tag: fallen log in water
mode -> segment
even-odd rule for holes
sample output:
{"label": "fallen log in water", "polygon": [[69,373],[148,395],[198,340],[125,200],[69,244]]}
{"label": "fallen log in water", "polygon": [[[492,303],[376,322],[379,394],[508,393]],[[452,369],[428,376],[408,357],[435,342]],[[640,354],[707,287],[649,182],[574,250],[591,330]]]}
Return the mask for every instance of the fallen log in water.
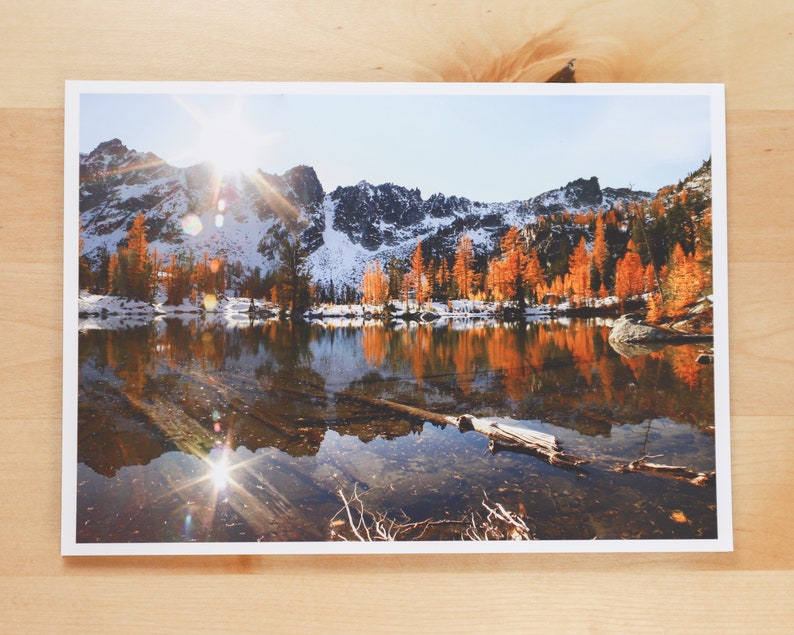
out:
{"label": "fallen log in water", "polygon": [[195,419],[186,414],[178,405],[170,403],[159,397],[151,396],[147,399],[143,399],[125,391],[124,395],[131,406],[145,417],[149,424],[160,431],[168,441],[180,451],[200,458],[206,455],[217,445],[215,436],[207,430]]}
{"label": "fallen log in water", "polygon": [[[126,398],[132,407],[145,416],[148,423],[160,431],[169,442],[180,452],[194,456],[206,464],[207,470],[205,476],[197,479],[192,472],[182,474],[174,481],[174,492],[184,496],[181,491],[204,480],[209,482],[215,478],[214,471],[221,475],[221,487],[224,491],[223,499],[259,538],[274,536],[293,535],[296,526],[309,527],[313,525],[300,509],[267,480],[251,461],[229,465],[224,464],[222,457],[211,461],[210,452],[214,449],[223,451],[224,445],[219,437],[208,430],[197,420],[183,412],[179,406],[156,396],[143,399],[125,392]],[[234,480],[234,475],[228,474],[242,465],[246,466],[241,475],[264,493],[254,495]],[[217,501],[208,501],[204,505],[216,505]]]}
{"label": "fallen log in water", "polygon": [[344,391],[335,395],[421,420],[442,425],[450,425],[457,428],[462,432],[473,430],[488,437],[492,451],[502,448],[524,451],[539,457],[552,465],[568,468],[576,468],[589,462],[586,459],[565,453],[560,448],[557,439],[552,435],[515,426],[508,425],[468,415],[456,416],[442,414],[384,399],[365,396]]}
{"label": "fallen log in water", "polygon": [[715,472],[711,471],[707,472],[698,472],[687,468],[683,466],[676,466],[660,464],[648,462],[648,459],[660,458],[663,455],[646,455],[638,459],[617,467],[615,470],[620,473],[635,472],[648,472],[667,477],[688,482],[695,485],[702,486],[709,486],[714,484],[715,480]]}

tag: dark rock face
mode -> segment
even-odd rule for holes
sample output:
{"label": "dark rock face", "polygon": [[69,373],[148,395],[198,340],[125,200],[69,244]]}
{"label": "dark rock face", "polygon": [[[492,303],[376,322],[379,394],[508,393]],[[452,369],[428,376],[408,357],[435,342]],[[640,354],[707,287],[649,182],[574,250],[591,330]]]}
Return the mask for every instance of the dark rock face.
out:
{"label": "dark rock face", "polygon": [[291,169],[286,172],[283,177],[284,181],[289,187],[294,194],[294,201],[306,209],[312,211],[319,211],[323,201],[325,193],[315,171],[312,167],[302,165]]}
{"label": "dark rock face", "polygon": [[276,218],[291,231],[297,231],[306,227],[310,217],[319,214],[325,194],[313,168],[306,166],[298,166],[287,171],[283,176],[259,172],[258,177],[264,185],[258,188],[261,199],[258,206],[258,213],[261,220]]}
{"label": "dark rock face", "polygon": [[421,223],[425,215],[424,204],[418,189],[411,190],[390,183],[374,186],[362,181],[354,187],[338,187],[329,197],[336,203],[333,225],[334,229],[347,235],[353,243],[357,243],[369,250],[376,250],[383,244],[392,245],[402,238],[400,231]]}
{"label": "dark rock face", "polygon": [[571,202],[571,207],[577,208],[588,207],[596,208],[602,204],[603,198],[598,178],[594,176],[589,179],[578,179],[567,184],[564,189],[566,199]]}

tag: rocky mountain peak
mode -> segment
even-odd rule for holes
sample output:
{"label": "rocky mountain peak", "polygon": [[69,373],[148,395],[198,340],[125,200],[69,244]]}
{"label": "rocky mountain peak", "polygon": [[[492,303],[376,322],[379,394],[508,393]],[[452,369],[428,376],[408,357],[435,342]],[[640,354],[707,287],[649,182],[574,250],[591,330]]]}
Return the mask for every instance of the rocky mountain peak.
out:
{"label": "rocky mountain peak", "polygon": [[[239,261],[244,269],[266,272],[275,267],[279,245],[286,235],[299,233],[310,256],[311,271],[317,280],[356,283],[368,262],[377,257],[383,264],[391,257],[408,258],[420,239],[429,254],[452,253],[462,234],[469,234],[480,254],[492,253],[508,226],[525,227],[539,217],[560,213],[605,209],[629,200],[653,197],[651,193],[601,188],[597,177],[576,179],[561,187],[524,200],[487,203],[472,201],[449,192],[433,194],[424,200],[420,190],[386,182],[376,186],[364,180],[326,193],[313,167],[299,164],[280,175],[260,171],[253,181],[242,175],[227,175],[220,184],[209,163],[177,169],[152,154],[129,149],[117,138],[102,143],[80,158],[81,180],[80,207],[86,256],[96,258],[100,250],[115,251],[136,213],[146,214],[147,235],[162,255],[182,251],[222,253],[232,262]],[[692,185],[706,188],[707,169],[691,178]],[[184,222],[187,217],[201,221],[187,229]]]}
{"label": "rocky mountain peak", "polygon": [[293,168],[284,173],[283,178],[285,182],[291,189],[295,193],[296,199],[314,210],[319,209],[325,196],[324,190],[315,171],[311,166],[301,165]]}
{"label": "rocky mountain peak", "polygon": [[100,155],[120,156],[129,152],[128,148],[117,138],[116,138],[100,143],[89,155],[89,157]]}
{"label": "rocky mountain peak", "polygon": [[601,188],[597,177],[594,176],[587,179],[582,178],[569,182],[563,189],[566,198],[572,207],[577,208],[591,207],[596,208],[602,204],[603,198]]}

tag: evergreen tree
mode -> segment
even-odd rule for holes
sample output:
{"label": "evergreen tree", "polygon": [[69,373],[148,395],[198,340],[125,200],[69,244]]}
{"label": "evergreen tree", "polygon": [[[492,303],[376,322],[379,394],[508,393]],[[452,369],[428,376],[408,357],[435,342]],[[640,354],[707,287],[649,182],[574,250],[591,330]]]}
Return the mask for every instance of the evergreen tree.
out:
{"label": "evergreen tree", "polygon": [[184,299],[190,295],[190,270],[186,258],[173,253],[168,264],[165,266],[165,288],[168,304],[175,305],[181,304]]}
{"label": "evergreen tree", "polygon": [[390,298],[395,300],[400,298],[403,287],[403,278],[405,274],[405,269],[403,263],[394,255],[392,255],[387,266],[387,276],[389,280],[389,286],[388,293]]}
{"label": "evergreen tree", "polygon": [[279,243],[277,251],[281,261],[281,265],[276,274],[278,281],[278,295],[282,303],[282,309],[289,307],[292,318],[297,320],[310,305],[311,301],[310,287],[311,281],[307,261],[308,254],[297,235],[293,235],[284,239]]}

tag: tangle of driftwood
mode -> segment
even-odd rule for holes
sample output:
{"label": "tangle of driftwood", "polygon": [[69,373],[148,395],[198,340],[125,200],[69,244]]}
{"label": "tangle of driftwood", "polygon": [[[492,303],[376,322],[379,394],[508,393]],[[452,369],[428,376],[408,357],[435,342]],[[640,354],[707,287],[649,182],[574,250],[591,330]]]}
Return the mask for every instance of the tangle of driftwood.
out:
{"label": "tangle of driftwood", "polygon": [[619,466],[614,470],[621,473],[634,472],[647,472],[687,482],[699,486],[709,486],[714,484],[716,476],[714,471],[700,472],[681,466],[677,466],[652,463],[647,460],[652,459],[657,459],[664,455],[646,455],[640,458],[623,465]]}
{"label": "tangle of driftwood", "polygon": [[[412,521],[406,517],[404,521],[399,521],[381,513],[376,513],[366,509],[354,483],[353,492],[348,496],[341,487],[337,494],[344,505],[330,521],[332,539],[344,541],[374,542],[404,540],[421,540],[429,530],[442,526],[459,526],[458,535],[463,540],[481,541],[500,540],[534,540],[534,534],[525,520],[517,514],[508,510],[500,503],[491,503],[486,495],[481,505],[489,512],[485,516],[475,510],[459,519],[451,519]],[[343,527],[350,531],[350,537],[343,534]]]}

